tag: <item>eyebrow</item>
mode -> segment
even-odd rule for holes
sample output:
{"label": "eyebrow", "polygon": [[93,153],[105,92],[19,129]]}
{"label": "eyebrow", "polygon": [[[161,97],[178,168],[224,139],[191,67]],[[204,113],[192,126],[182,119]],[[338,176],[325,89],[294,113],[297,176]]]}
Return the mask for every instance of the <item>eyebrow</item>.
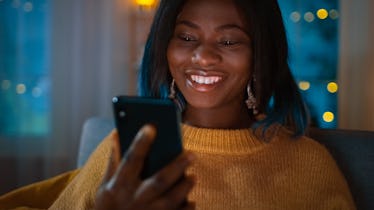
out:
{"label": "eyebrow", "polygon": [[[236,24],[224,24],[226,25],[222,25],[217,28],[216,27],[216,31],[219,31],[231,29],[237,29],[247,34],[248,34],[248,32],[245,28],[241,27]],[[176,25],[185,25],[192,28],[197,29],[201,28],[196,24],[192,22],[186,20],[176,21]]]}

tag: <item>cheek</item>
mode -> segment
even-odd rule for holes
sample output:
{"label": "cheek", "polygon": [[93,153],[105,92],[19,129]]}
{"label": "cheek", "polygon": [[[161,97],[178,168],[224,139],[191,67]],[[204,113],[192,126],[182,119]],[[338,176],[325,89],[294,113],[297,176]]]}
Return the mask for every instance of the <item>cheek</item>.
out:
{"label": "cheek", "polygon": [[233,55],[229,58],[226,60],[230,61],[232,71],[235,71],[235,73],[239,78],[237,79],[248,81],[253,72],[253,68],[252,59],[251,53],[247,52],[248,53],[245,53]]}
{"label": "cheek", "polygon": [[168,47],[167,52],[167,57],[169,68],[172,74],[176,74],[175,73],[188,59],[188,54],[184,51],[177,47],[171,42]]}

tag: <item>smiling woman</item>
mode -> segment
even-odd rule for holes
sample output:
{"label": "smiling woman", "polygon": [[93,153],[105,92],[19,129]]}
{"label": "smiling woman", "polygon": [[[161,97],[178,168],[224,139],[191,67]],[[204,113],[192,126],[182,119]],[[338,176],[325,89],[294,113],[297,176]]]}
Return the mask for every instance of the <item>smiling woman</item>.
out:
{"label": "smiling woman", "polygon": [[[157,11],[148,37],[140,70],[140,96],[169,99],[181,105],[182,122],[181,126],[184,151],[165,167],[146,179],[142,179],[141,172],[158,129],[148,124],[141,129],[121,160],[118,132],[114,130],[102,141],[85,165],[81,168],[24,188],[0,197],[0,201],[14,208],[19,204],[54,209],[194,209],[208,210],[285,209],[326,210],[331,209],[354,210],[355,206],[346,181],[329,152],[317,142],[303,135],[307,124],[307,115],[302,98],[288,66],[288,44],[280,10],[276,0],[162,0]],[[41,201],[34,198],[44,198],[51,189],[55,194]]]}
{"label": "smiling woman", "polygon": [[[246,28],[248,24],[240,14],[238,8],[229,1],[212,2],[208,1],[191,1],[184,6],[177,18],[174,33],[170,41],[167,51],[167,57],[171,75],[175,80],[177,86],[181,93],[189,104],[184,112],[185,122],[203,127],[230,128],[240,128],[247,127],[250,123],[247,117],[248,110],[243,101],[245,101],[244,91],[253,73],[251,40]],[[204,109],[213,110],[208,114]],[[198,118],[191,118],[188,116],[201,116]],[[237,121],[239,115],[244,118]]]}

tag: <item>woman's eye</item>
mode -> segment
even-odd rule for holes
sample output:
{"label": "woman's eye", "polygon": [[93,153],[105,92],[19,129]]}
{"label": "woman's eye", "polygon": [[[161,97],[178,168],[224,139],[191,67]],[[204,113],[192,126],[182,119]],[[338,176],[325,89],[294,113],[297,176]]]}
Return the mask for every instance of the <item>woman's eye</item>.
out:
{"label": "woman's eye", "polygon": [[191,36],[186,35],[183,35],[179,36],[180,39],[184,41],[194,41],[195,39]]}
{"label": "woman's eye", "polygon": [[237,44],[237,42],[229,40],[225,40],[221,42],[222,45],[227,46],[231,46]]}

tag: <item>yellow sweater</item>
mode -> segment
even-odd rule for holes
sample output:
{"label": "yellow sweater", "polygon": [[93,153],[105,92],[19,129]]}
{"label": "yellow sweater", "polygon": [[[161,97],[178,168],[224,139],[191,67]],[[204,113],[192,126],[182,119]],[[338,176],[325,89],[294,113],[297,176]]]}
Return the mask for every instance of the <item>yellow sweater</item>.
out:
{"label": "yellow sweater", "polygon": [[[270,142],[266,143],[258,139],[250,129],[232,130],[204,129],[183,125],[183,139],[185,149],[194,151],[197,157],[193,165],[188,172],[195,174],[197,181],[196,185],[190,195],[190,199],[196,202],[198,210],[238,210],[242,209],[271,210],[281,209],[294,210],[324,210],[337,209],[342,210],[355,209],[351,195],[346,182],[333,159],[324,147],[310,139],[303,137],[296,140],[291,138],[289,132],[284,129],[280,129]],[[93,207],[96,190],[100,183],[108,162],[111,149],[110,135],[99,146],[82,169],[70,172],[48,180],[25,187],[0,197],[0,209],[8,209],[22,207],[18,209],[44,208],[57,209],[89,209]]]}

